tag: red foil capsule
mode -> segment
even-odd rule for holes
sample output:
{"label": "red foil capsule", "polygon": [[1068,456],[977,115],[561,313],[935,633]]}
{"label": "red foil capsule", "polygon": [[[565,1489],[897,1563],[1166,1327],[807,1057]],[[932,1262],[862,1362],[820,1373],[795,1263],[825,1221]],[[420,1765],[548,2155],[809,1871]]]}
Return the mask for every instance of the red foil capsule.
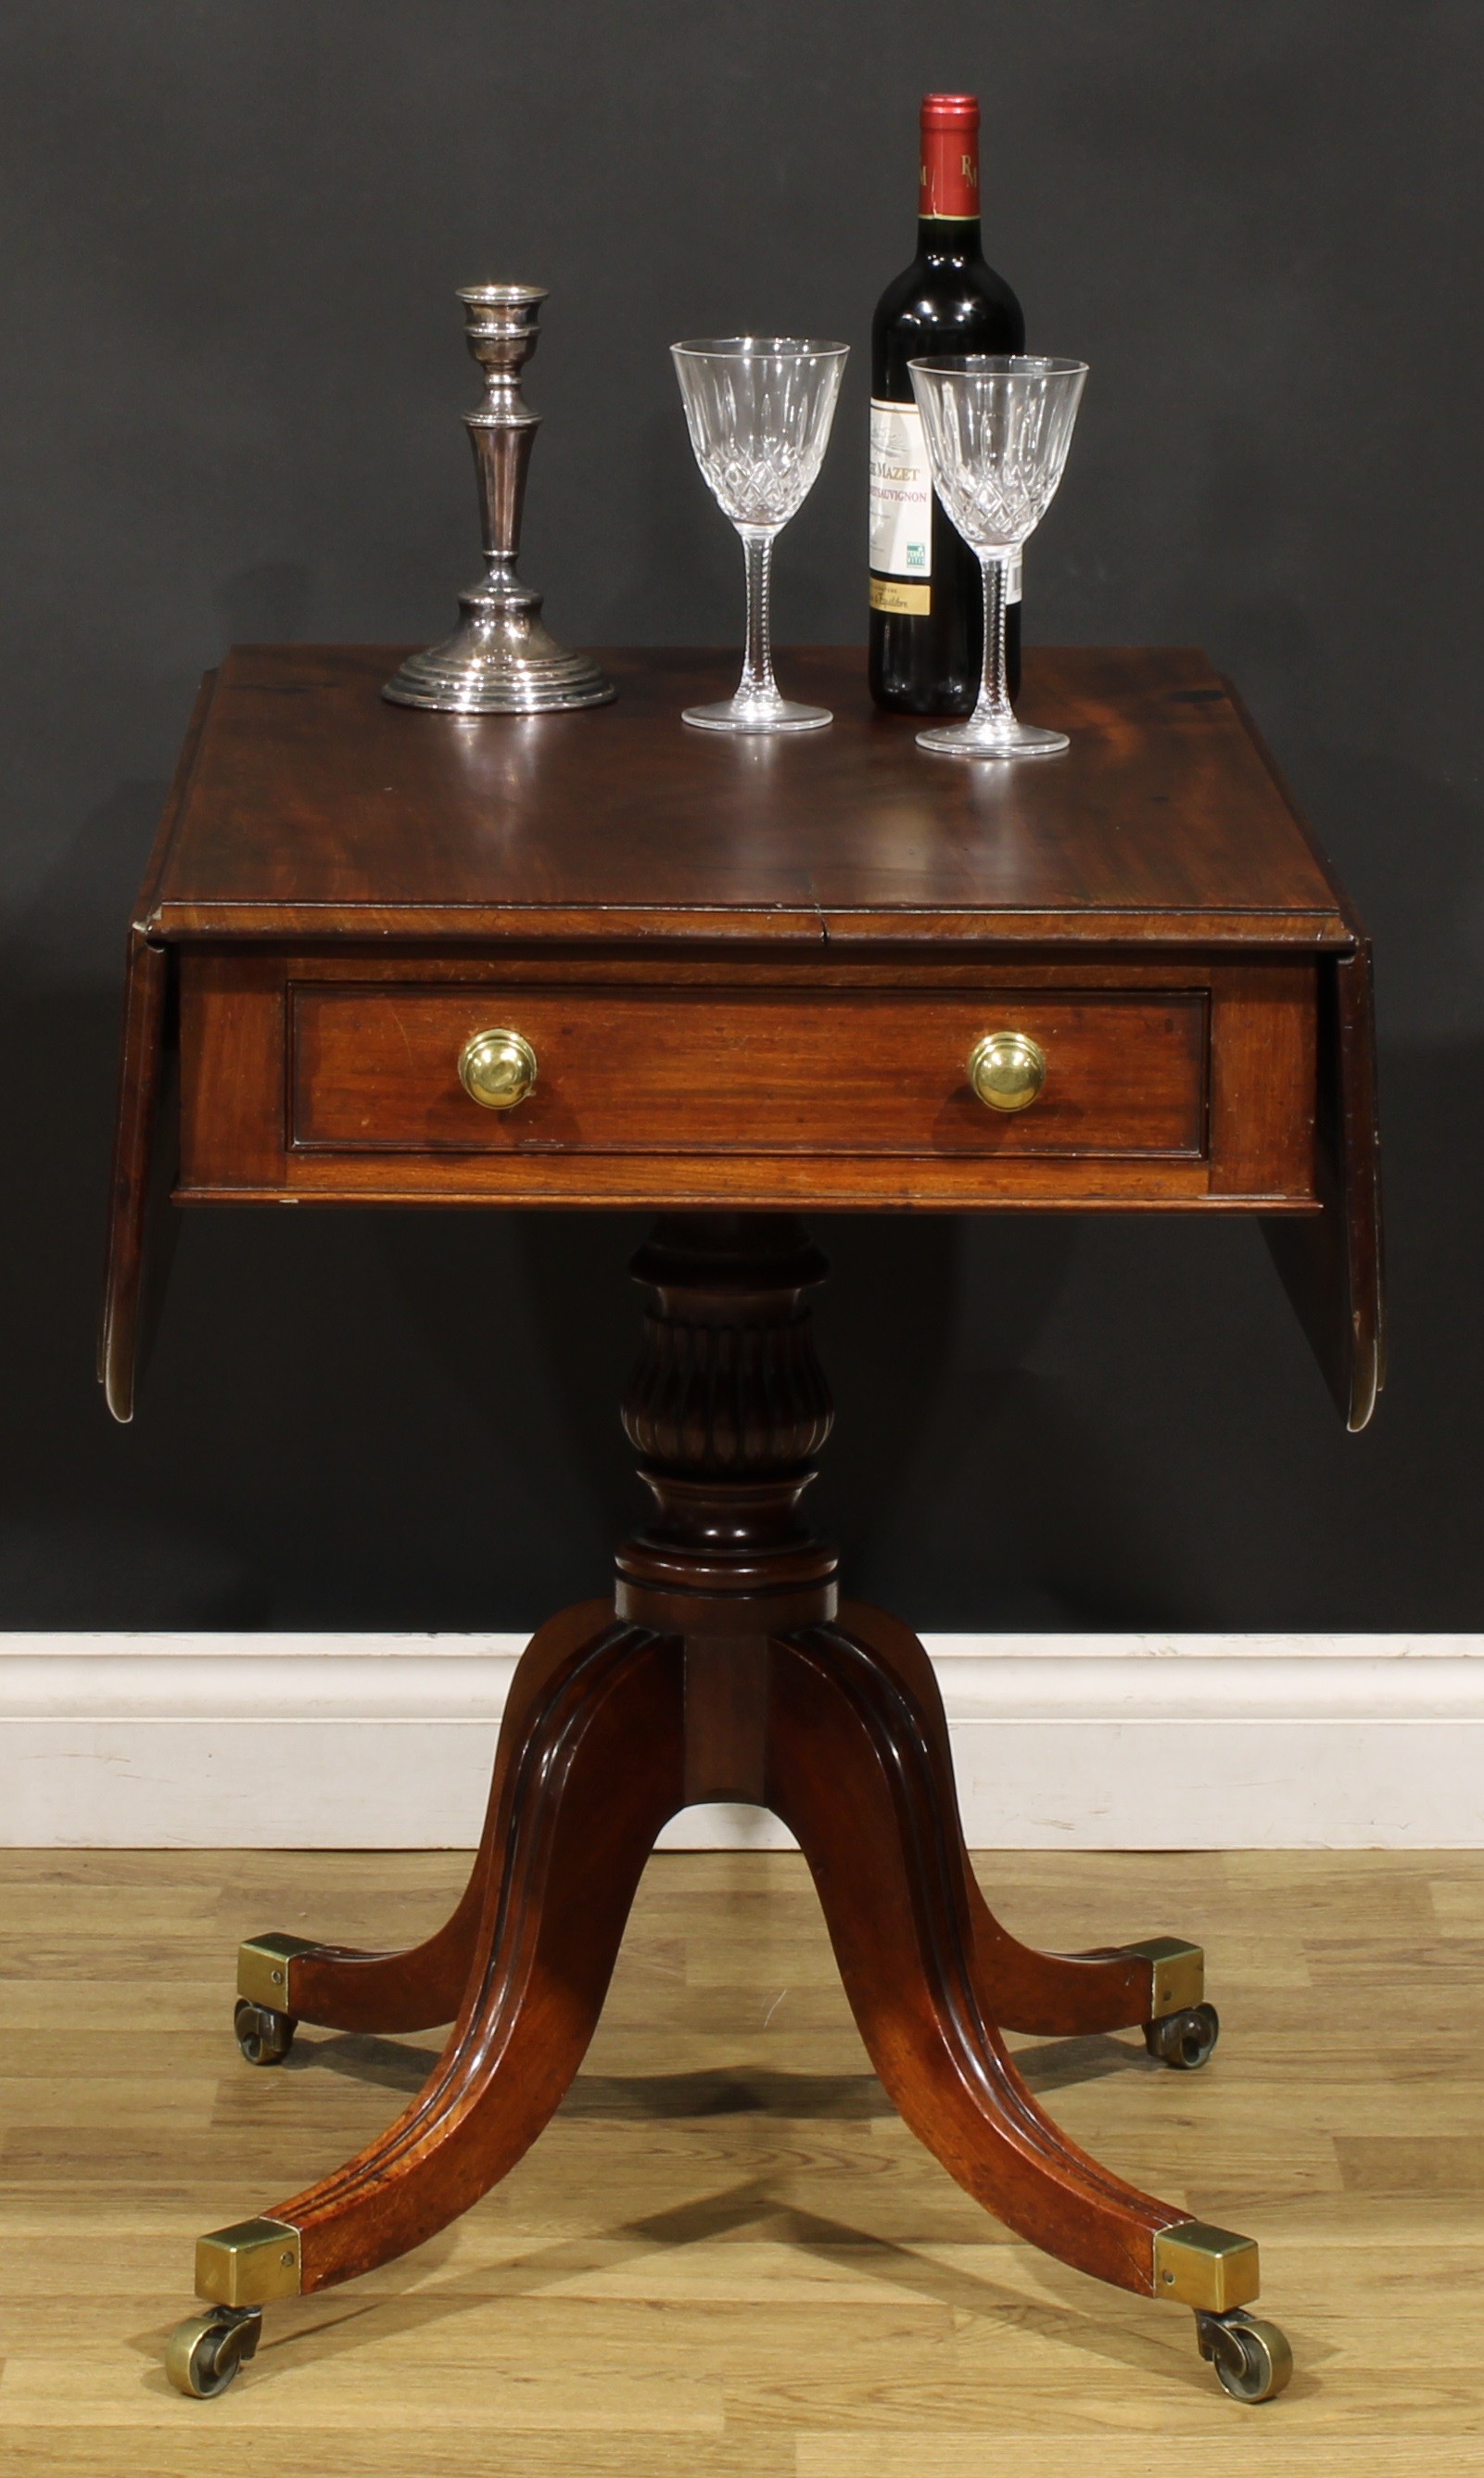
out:
{"label": "red foil capsule", "polygon": [[921,113],[920,216],[942,219],[975,219],[980,215],[978,156],[979,102],[973,95],[932,94],[923,98]]}

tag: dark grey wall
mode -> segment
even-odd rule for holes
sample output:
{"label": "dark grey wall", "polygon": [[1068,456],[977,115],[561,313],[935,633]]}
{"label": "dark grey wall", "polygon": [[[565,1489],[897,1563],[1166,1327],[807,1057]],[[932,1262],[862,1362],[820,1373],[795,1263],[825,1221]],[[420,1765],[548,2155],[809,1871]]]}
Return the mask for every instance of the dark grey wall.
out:
{"label": "dark grey wall", "polygon": [[[863,1586],[924,1624],[1424,1629],[1484,1626],[1474,1434],[1484,1378],[1478,1236],[1484,1106],[1484,895],[1479,778],[1478,0],[12,0],[0,29],[4,752],[6,1315],[0,1625],[517,1625],[602,1580],[607,1545],[632,1500],[611,1405],[633,1334],[622,1262],[636,1228],[616,1217],[188,1216],[163,1343],[136,1427],[112,1429],[90,1378],[124,921],[198,674],[233,637],[429,638],[473,566],[472,487],[457,414],[473,396],[452,289],[510,275],[549,285],[527,563],[560,629],[580,642],[734,640],[740,608],[736,547],[692,470],[664,346],[673,336],[749,324],[865,339],[873,295],[911,251],[918,94],[949,84],[984,96],[989,251],[1023,294],[1034,342],[1094,366],[1066,486],[1027,568],[1032,638],[1199,642],[1237,678],[1371,923],[1379,947],[1394,1319],[1393,1386],[1368,1437],[1344,1438],[1253,1232],[1243,1226],[839,1222],[822,1231],[840,1274],[822,1321],[843,1416],[820,1492]],[[779,557],[782,635],[862,638],[865,356],[858,351],[825,474]]]}

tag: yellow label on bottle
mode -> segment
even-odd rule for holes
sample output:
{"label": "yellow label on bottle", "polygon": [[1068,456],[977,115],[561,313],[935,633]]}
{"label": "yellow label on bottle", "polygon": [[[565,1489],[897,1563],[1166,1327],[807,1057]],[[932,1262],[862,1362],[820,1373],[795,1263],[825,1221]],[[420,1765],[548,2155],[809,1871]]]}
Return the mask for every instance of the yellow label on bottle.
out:
{"label": "yellow label on bottle", "polygon": [[931,587],[927,584],[907,583],[872,575],[869,581],[869,603],[871,609],[896,615],[924,616],[931,611]]}

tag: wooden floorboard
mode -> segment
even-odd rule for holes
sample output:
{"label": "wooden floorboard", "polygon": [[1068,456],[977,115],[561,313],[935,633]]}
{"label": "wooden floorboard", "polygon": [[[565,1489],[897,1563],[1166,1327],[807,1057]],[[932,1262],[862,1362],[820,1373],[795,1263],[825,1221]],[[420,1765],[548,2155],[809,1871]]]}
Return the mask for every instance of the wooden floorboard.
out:
{"label": "wooden floorboard", "polygon": [[1266,2309],[1289,2330],[1299,2370],[1282,2401],[1252,2411],[1228,2401],[1195,2354],[1190,2314],[1104,2289],[1044,2259],[985,2217],[899,2125],[874,2081],[840,1992],[814,1893],[796,1857],[764,1852],[662,1856],[646,1874],[603,2024],[568,2104],[504,2187],[420,2252],[347,2288],[270,2310],[260,2358],[218,2402],[188,2403],[164,2384],[163,2342],[189,2306],[192,2238],[313,2180],[373,2134],[422,2078],[436,2042],[303,2033],[288,2067],[267,2073],[239,2061],[229,2024],[237,1939],[266,1927],[380,1944],[416,1936],[450,1906],[462,1868],[448,1854],[189,1853],[0,1852],[0,2478],[1120,2478],[1195,2466],[1204,2478],[1465,2478],[1484,2464],[1484,1853],[986,1854],[977,1863],[988,1894],[1017,1933],[1064,1947],[1171,1930],[1203,1940],[1225,2035],[1210,2068],[1188,2077],[1149,2064],[1137,2038],[1017,2042],[1031,2081],[1072,2136],[1139,2185],[1263,2242]]}

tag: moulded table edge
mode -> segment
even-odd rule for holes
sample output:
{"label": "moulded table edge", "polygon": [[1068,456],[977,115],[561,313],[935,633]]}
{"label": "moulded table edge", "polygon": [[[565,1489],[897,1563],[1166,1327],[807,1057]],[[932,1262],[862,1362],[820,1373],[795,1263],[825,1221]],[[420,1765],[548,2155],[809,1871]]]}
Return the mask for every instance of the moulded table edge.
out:
{"label": "moulded table edge", "polygon": [[626,940],[790,942],[817,948],[833,944],[1073,944],[1077,946],[1288,947],[1309,952],[1350,952],[1358,935],[1339,912],[1225,908],[1221,911],[1080,907],[1074,911],[912,909],[849,910],[714,906],[362,905],[340,901],[289,905],[165,901],[136,923],[141,935],[169,944],[222,937],[264,942],[333,936],[337,943],[446,937],[616,943]]}

